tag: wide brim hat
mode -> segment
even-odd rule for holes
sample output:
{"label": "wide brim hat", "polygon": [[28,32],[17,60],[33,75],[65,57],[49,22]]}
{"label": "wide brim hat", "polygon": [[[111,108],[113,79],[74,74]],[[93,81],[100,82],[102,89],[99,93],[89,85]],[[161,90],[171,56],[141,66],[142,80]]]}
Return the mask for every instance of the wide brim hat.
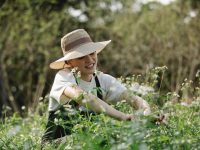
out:
{"label": "wide brim hat", "polygon": [[77,29],[67,34],[62,38],[61,39],[61,46],[63,53],[64,57],[61,58],[51,63],[50,66],[51,69],[62,69],[67,67],[71,67],[66,63],[66,61],[82,57],[90,54],[95,52],[98,53],[102,51],[111,41],[111,40],[99,42],[93,42],[90,37],[88,33],[83,29]]}

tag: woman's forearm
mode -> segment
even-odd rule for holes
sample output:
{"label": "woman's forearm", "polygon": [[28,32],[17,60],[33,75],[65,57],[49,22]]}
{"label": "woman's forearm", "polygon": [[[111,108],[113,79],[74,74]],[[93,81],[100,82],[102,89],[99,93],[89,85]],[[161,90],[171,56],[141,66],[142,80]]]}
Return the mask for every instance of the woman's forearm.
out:
{"label": "woman's forearm", "polygon": [[69,87],[64,90],[64,94],[68,97],[75,100],[75,101],[81,105],[86,106],[84,107],[88,108],[93,111],[99,113],[103,112],[108,115],[114,118],[121,120],[126,120],[127,116],[126,114],[117,110],[103,101],[97,97],[89,93],[84,94],[84,91],[79,88],[76,86],[74,87]]}
{"label": "woman's forearm", "polygon": [[126,114],[117,110],[108,104],[97,97],[91,94],[86,95],[88,96],[84,96],[85,98],[83,100],[82,104],[89,108],[90,109],[94,111],[99,113],[103,112],[111,117],[115,118],[119,120],[126,120]]}

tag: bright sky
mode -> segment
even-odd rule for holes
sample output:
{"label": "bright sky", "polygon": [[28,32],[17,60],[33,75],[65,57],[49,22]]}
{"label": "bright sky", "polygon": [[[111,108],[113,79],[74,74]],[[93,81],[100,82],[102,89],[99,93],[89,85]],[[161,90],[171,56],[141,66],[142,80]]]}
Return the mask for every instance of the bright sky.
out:
{"label": "bright sky", "polygon": [[176,0],[138,0],[141,1],[143,3],[148,3],[149,2],[156,1],[161,3],[165,5],[167,5],[172,2]]}
{"label": "bright sky", "polygon": [[[134,11],[140,11],[141,4],[148,4],[146,3],[156,1],[162,3],[163,5],[167,5],[171,3],[172,2],[177,1],[175,0],[136,0],[134,5],[133,6]],[[75,9],[71,7],[69,8],[67,13],[69,13],[74,17],[78,17],[80,21],[84,21],[83,22],[87,21],[87,19],[85,15],[83,14],[82,13],[80,9]],[[116,11],[116,10],[120,10],[122,8],[122,4],[118,3],[115,2],[111,7],[111,10]],[[105,3],[102,3],[102,7],[106,7],[103,4]]]}

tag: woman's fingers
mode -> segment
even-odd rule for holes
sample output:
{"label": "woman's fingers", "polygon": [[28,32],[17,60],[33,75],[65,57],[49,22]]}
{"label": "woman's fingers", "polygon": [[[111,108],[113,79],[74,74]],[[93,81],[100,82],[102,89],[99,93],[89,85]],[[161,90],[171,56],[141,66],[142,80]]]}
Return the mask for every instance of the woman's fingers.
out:
{"label": "woman's fingers", "polygon": [[131,121],[135,119],[135,116],[132,114],[127,114],[125,120],[127,121]]}

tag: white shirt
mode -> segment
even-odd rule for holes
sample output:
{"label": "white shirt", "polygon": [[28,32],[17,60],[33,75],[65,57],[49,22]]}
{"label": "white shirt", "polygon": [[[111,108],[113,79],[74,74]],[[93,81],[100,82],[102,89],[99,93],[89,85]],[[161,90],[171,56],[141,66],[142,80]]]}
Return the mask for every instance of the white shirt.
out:
{"label": "white shirt", "polygon": [[[68,69],[65,69],[61,70],[56,74],[52,88],[50,92],[49,107],[49,111],[51,111],[55,110],[59,107],[61,99],[65,99],[68,100],[70,99],[63,95],[64,90],[69,86],[77,85],[74,75]],[[122,93],[126,90],[126,87],[122,84],[115,78],[110,75],[102,73],[103,72],[99,72],[95,75],[97,75],[101,88],[102,92],[103,92],[102,97],[103,95],[103,100],[109,103],[113,103],[118,101],[121,94]],[[79,82],[78,86],[83,90],[87,92],[91,92],[95,94],[96,96],[96,84],[94,76],[93,76],[91,81],[90,82],[86,82],[86,81],[80,79]]]}

